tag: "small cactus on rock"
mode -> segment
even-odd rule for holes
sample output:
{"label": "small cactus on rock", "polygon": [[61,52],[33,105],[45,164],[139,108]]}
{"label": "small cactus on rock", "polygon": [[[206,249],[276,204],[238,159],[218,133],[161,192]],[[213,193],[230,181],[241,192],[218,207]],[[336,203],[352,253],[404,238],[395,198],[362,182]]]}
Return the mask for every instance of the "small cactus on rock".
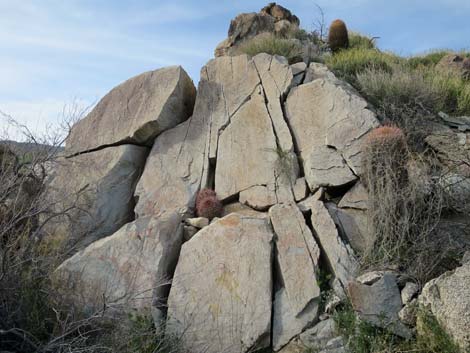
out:
{"label": "small cactus on rock", "polygon": [[196,198],[196,215],[199,217],[203,217],[207,218],[211,220],[216,217],[220,217],[222,215],[223,207],[222,203],[218,199],[214,190],[208,189],[203,189],[199,191],[199,192]]}
{"label": "small cactus on rock", "polygon": [[339,51],[341,49],[347,49],[349,46],[349,40],[347,28],[345,23],[342,20],[338,19],[332,22],[329,29],[328,40],[329,45],[332,51],[335,52]]}

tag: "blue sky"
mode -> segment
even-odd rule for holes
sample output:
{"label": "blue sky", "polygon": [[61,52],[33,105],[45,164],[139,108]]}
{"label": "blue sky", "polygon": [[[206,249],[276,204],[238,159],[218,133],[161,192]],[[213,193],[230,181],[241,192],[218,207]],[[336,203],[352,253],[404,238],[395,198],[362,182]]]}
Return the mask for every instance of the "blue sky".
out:
{"label": "blue sky", "polygon": [[[145,71],[176,64],[182,65],[197,83],[200,69],[213,55],[213,51],[217,44],[226,37],[230,21],[237,13],[258,11],[269,1],[247,0],[228,1],[224,0],[123,1],[119,0],[0,0],[0,110],[13,116],[36,131],[43,132],[48,124],[53,124],[60,120],[63,107],[73,102],[85,106],[95,103],[113,87],[128,78]],[[300,18],[302,27],[309,31],[317,14],[315,3],[323,8],[328,22],[336,18],[343,18],[350,29],[380,37],[378,44],[381,49],[394,51],[403,55],[409,55],[435,48],[470,49],[470,0],[283,0],[280,4],[288,8]],[[0,119],[0,128],[5,124]]]}

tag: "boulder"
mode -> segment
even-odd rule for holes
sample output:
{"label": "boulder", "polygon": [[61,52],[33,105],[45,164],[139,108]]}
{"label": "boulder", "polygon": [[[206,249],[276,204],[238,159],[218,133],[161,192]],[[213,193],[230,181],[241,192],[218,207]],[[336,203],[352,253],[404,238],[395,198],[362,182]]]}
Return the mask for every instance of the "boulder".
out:
{"label": "boulder", "polygon": [[153,215],[157,216],[168,211],[175,211],[184,216],[192,216],[196,195],[199,189],[204,188],[208,177],[208,137],[210,133],[209,127],[211,122],[209,118],[213,110],[216,110],[222,98],[216,84],[203,79],[199,83],[198,95],[193,116],[183,123],[174,128],[164,132],[157,137],[146,162],[144,171],[137,185],[135,193],[138,200],[135,210],[138,216]]}
{"label": "boulder", "polygon": [[398,314],[402,307],[402,303],[398,286],[396,282],[396,277],[391,274],[385,273],[381,279],[371,285],[367,285],[353,281],[348,284],[348,293],[353,307],[361,319],[379,327],[385,328],[395,334],[405,338],[411,338],[411,333],[408,328],[403,325],[399,319]]}
{"label": "boulder", "polygon": [[165,131],[188,119],[192,113],[196,94],[196,90],[188,74],[179,66],[172,66],[141,74],[128,80],[116,87],[107,94],[86,117],[75,124],[66,142],[66,154],[68,155],[119,144],[128,143],[151,146],[156,136]]}
{"label": "boulder", "polygon": [[299,202],[300,201],[306,198],[308,194],[308,187],[306,181],[304,177],[297,179],[294,185],[293,191],[294,193],[295,201]]}
{"label": "boulder", "polygon": [[436,66],[437,69],[444,71],[450,71],[455,73],[459,75],[464,79],[470,79],[470,58],[466,57],[462,57],[461,55],[451,53],[444,56],[439,62]]}
{"label": "boulder", "polygon": [[425,285],[418,300],[420,304],[430,311],[436,318],[448,334],[452,336],[464,352],[470,349],[470,333],[469,329],[470,325],[470,262],[468,262],[453,271],[447,272],[437,278],[432,280]]}
{"label": "boulder", "polygon": [[114,233],[126,223],[132,221],[134,217],[134,200],[133,196],[136,184],[141,174],[148,152],[148,148],[131,145],[122,145],[80,155],[70,158],[60,158],[51,181],[46,188],[45,195],[51,206],[51,212],[60,213],[68,209],[67,215],[56,217],[46,224],[45,233],[51,236],[67,239],[70,245],[80,250],[94,241]]}
{"label": "boulder", "polygon": [[216,221],[199,231],[197,235],[183,245],[171,288],[168,303],[168,313],[167,332],[180,337],[182,346],[189,351],[213,353],[228,352],[245,352],[251,349],[269,347],[271,320],[272,290],[272,246],[273,234],[267,218],[247,216],[234,213]]}
{"label": "boulder", "polygon": [[58,282],[61,292],[76,305],[91,315],[105,308],[105,314],[112,314],[114,310],[122,308],[128,309],[149,310],[153,304],[157,309],[163,310],[169,290],[169,284],[173,275],[182,242],[183,230],[180,216],[174,213],[162,215],[159,219],[148,217],[140,218],[133,222],[127,224],[112,235],[96,241],[61,264],[55,273],[55,278]]}
{"label": "boulder", "polygon": [[[380,125],[375,115],[368,107],[368,103],[350,86],[336,79],[326,67],[322,67],[325,77],[314,79],[313,81],[294,88],[290,92],[287,98],[285,109],[287,118],[304,167],[305,175],[310,187],[317,185],[317,180],[332,180],[329,186],[339,186],[349,183],[361,174],[361,151],[364,136],[372,129]],[[330,167],[331,161],[324,166],[317,163],[328,161],[330,156],[334,157],[335,164]],[[342,177],[338,179],[338,170]]]}

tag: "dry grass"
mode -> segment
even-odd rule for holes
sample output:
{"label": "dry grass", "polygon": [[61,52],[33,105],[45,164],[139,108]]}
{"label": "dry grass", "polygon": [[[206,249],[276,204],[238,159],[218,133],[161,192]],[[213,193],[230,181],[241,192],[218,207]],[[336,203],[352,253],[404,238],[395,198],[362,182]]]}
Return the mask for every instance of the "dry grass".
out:
{"label": "dry grass", "polygon": [[302,48],[297,42],[287,39],[278,37],[272,34],[255,37],[242,43],[238,49],[238,54],[246,54],[250,56],[255,56],[260,53],[266,53],[266,54],[283,56],[291,63],[301,60],[302,52]]}

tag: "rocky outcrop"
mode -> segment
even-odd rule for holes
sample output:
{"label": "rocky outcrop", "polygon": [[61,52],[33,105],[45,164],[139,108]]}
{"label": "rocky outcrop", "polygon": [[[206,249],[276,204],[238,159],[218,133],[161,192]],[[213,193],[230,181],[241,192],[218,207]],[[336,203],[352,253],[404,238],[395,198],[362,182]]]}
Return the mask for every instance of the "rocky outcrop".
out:
{"label": "rocky outcrop", "polygon": [[299,29],[300,22],[297,16],[293,15],[289,10],[275,3],[270,3],[258,13],[244,13],[239,15],[232,20],[228,32],[228,38],[220,43],[215,50],[215,57],[230,55],[236,55],[238,46],[245,41],[264,34],[269,33],[284,36],[290,32]]}
{"label": "rocky outcrop", "polygon": [[470,334],[468,329],[470,326],[470,262],[467,263],[453,271],[444,274],[437,278],[432,280],[425,285],[418,301],[435,316],[444,329],[454,338],[464,352],[470,349]]}
{"label": "rocky outcrop", "polygon": [[75,305],[90,314],[104,310],[103,315],[110,314],[120,309],[150,309],[153,303],[157,309],[164,310],[164,305],[169,290],[169,286],[178,257],[182,240],[183,230],[180,216],[174,213],[164,215],[157,219],[149,217],[139,219],[124,226],[114,234],[97,241],[73,256],[60,265],[55,274],[64,295],[73,301]]}
{"label": "rocky outcrop", "polygon": [[196,91],[192,81],[184,70],[178,65],[144,73],[130,79],[116,87],[103,97],[89,115],[74,125],[66,142],[66,154],[69,155],[97,149],[109,146],[126,143],[151,146],[155,137],[162,132],[171,128],[187,119],[191,114],[193,109]]}
{"label": "rocky outcrop", "polygon": [[188,350],[202,352],[245,352],[252,348],[261,348],[269,346],[271,322],[272,274],[272,231],[267,219],[235,214],[231,214],[202,229],[197,235],[183,245],[173,281],[168,302],[168,331],[180,338],[183,345]]}
{"label": "rocky outcrop", "polygon": [[132,221],[134,217],[134,202],[133,195],[136,184],[141,174],[148,152],[148,148],[132,145],[123,145],[76,156],[72,158],[62,158],[58,163],[53,178],[46,191],[46,197],[52,207],[51,212],[60,214],[52,218],[45,229],[47,235],[65,239],[74,249],[81,249],[104,236],[111,235],[126,223]]}

